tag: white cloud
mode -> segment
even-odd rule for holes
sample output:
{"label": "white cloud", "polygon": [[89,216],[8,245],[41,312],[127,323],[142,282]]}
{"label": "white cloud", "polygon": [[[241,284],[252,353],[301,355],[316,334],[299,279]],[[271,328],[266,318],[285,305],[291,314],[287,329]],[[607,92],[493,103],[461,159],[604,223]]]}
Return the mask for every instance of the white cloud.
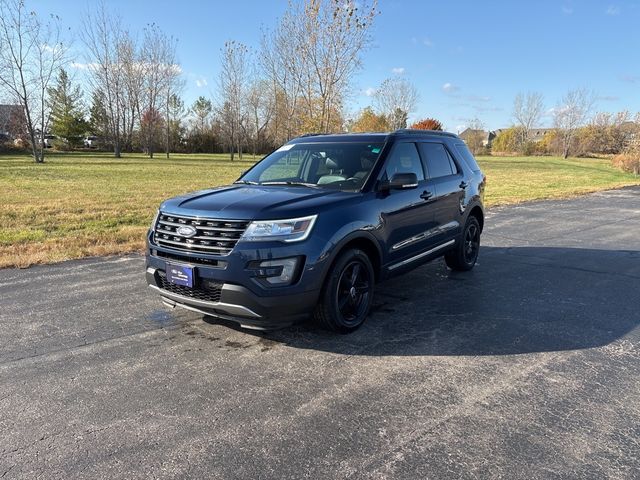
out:
{"label": "white cloud", "polygon": [[459,87],[449,82],[446,82],[442,87],[443,92],[444,92],[448,94],[453,93],[459,90]]}
{"label": "white cloud", "polygon": [[207,80],[203,77],[198,77],[195,82],[197,87],[202,88],[207,86],[208,84]]}
{"label": "white cloud", "polygon": [[364,90],[364,95],[368,97],[372,97],[376,92],[376,89],[372,87],[369,87]]}
{"label": "white cloud", "polygon": [[98,68],[100,66],[96,63],[88,63],[72,62],[71,65],[72,68],[79,70],[87,71],[88,70],[94,70]]}
{"label": "white cloud", "polygon": [[564,15],[569,15],[573,14],[573,8],[567,6],[563,6],[561,10],[562,10],[562,13],[566,14]]}
{"label": "white cloud", "polygon": [[392,73],[399,75],[401,75],[405,73],[405,68],[403,67],[396,67],[392,68]]}
{"label": "white cloud", "polygon": [[615,16],[619,15],[621,10],[620,9],[619,7],[614,5],[610,5],[605,12],[605,14],[611,16]]}
{"label": "white cloud", "polygon": [[426,46],[431,48],[432,46],[433,48],[434,44],[432,40],[428,38],[425,38],[422,43]]}

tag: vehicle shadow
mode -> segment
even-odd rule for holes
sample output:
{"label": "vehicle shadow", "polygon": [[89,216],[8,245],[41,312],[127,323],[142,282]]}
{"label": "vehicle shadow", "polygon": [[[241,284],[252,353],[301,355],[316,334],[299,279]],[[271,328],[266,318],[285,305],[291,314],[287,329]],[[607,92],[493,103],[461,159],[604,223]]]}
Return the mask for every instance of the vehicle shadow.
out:
{"label": "vehicle shadow", "polygon": [[337,335],[320,330],[311,323],[267,333],[247,332],[262,341],[271,341],[292,347],[355,355],[381,356],[442,355],[498,355],[582,349],[604,346],[624,336],[640,324],[640,314],[637,307],[640,303],[640,252],[550,247],[527,247],[505,248],[484,246],[478,264],[473,271],[461,273],[448,270],[441,259],[377,286],[372,314],[363,327],[350,335]]}

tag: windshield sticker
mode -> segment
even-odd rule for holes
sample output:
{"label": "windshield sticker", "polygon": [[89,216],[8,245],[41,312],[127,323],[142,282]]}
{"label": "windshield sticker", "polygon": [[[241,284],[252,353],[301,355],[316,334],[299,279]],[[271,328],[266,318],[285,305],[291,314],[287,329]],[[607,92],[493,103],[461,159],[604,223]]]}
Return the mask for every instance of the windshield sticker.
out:
{"label": "windshield sticker", "polygon": [[275,151],[278,152],[287,151],[293,148],[294,144],[287,144],[289,145],[284,145],[282,146],[278,149]]}
{"label": "windshield sticker", "polygon": [[379,148],[374,148],[370,151],[375,154],[381,153],[380,152],[381,149]]}

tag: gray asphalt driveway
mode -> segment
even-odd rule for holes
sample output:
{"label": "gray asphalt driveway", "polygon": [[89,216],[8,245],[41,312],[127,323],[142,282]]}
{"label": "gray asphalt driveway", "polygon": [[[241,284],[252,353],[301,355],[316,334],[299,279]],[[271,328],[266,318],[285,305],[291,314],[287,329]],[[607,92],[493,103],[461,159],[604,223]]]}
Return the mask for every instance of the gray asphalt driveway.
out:
{"label": "gray asphalt driveway", "polygon": [[245,332],[186,311],[167,311],[145,285],[143,259],[137,256],[85,260],[21,270],[0,270],[0,478],[412,478],[639,478],[640,461],[640,188],[629,188],[564,201],[540,202],[490,211],[478,267],[470,273],[454,274],[440,260],[379,286],[373,315],[362,329],[350,336],[333,336],[305,325],[269,334]]}

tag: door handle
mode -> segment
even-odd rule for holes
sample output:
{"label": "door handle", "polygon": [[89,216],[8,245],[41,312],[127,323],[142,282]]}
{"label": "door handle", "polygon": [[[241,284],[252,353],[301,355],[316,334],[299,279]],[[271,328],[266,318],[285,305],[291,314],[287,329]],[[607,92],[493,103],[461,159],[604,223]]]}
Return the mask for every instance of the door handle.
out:
{"label": "door handle", "polygon": [[420,199],[421,198],[425,200],[431,199],[430,198],[434,195],[433,193],[426,190],[420,195]]}
{"label": "door handle", "polygon": [[468,183],[464,181],[463,181],[459,184],[459,188],[464,189],[466,189],[468,185]]}

